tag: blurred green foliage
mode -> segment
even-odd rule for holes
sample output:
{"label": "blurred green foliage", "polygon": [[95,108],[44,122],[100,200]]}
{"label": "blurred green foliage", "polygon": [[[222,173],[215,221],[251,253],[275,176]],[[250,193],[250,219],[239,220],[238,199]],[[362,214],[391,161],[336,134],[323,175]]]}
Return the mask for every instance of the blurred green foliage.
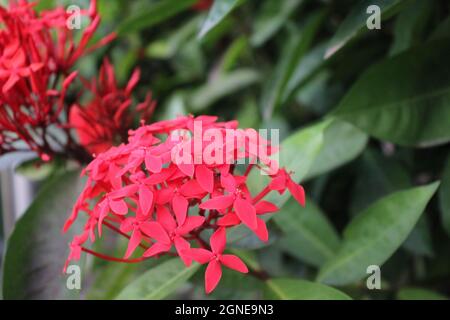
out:
{"label": "blurred green foliage", "polygon": [[[187,113],[219,115],[222,119],[238,119],[242,126],[279,129],[285,147],[280,159],[296,167],[296,178],[304,184],[309,198],[305,210],[288,201],[270,223],[271,239],[266,246],[239,230],[230,235],[229,241],[252,268],[265,271],[271,280],[265,281],[231,272],[224,272],[222,283],[209,298],[346,299],[436,299],[450,296],[450,59],[450,4],[444,0],[257,0],[216,0],[208,11],[193,10],[193,0],[100,0],[99,4],[103,19],[100,34],[118,30],[118,39],[106,48],[83,60],[79,67],[85,75],[94,75],[105,52],[111,56],[119,78],[123,83],[136,65],[143,71],[136,98],[142,99],[150,89],[158,102],[156,119],[164,119]],[[118,275],[119,285],[110,281],[94,281],[86,289],[90,298],[182,297],[187,298],[204,298],[202,273],[197,273],[186,283],[197,267],[187,272],[168,260],[143,274],[141,267],[92,263],[90,267],[93,278],[105,279],[104,274]],[[366,286],[366,267],[373,264],[381,266],[381,290],[368,290]],[[366,25],[368,5],[378,5],[381,12],[381,29],[369,30]],[[161,287],[161,280],[177,279],[179,283]],[[56,2],[47,0],[39,5],[43,8]],[[280,206],[287,199],[278,199]]]}

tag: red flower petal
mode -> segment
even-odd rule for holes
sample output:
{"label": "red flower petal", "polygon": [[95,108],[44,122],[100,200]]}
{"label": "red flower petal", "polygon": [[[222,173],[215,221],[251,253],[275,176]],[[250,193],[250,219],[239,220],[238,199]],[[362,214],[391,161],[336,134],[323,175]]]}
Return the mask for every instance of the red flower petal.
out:
{"label": "red flower petal", "polygon": [[199,248],[192,248],[189,253],[190,257],[197,262],[201,264],[203,264],[209,262],[214,256],[214,254],[210,251],[205,249]]}
{"label": "red flower petal", "polygon": [[183,184],[179,190],[182,195],[188,198],[203,198],[204,195],[206,195],[206,192],[200,185],[196,180],[191,180]]}
{"label": "red flower petal", "polygon": [[132,233],[131,237],[130,237],[128,245],[124,258],[126,259],[130,257],[140,243],[142,239],[142,235],[140,231],[137,229],[135,229]]}
{"label": "red flower petal", "polygon": [[240,224],[241,222],[241,221],[237,215],[235,213],[231,212],[230,212],[217,221],[217,225],[226,227],[230,226],[234,226]]}
{"label": "red flower petal", "polygon": [[242,273],[248,273],[248,269],[244,262],[238,257],[234,255],[226,254],[227,255],[222,255],[220,258],[220,262],[227,267]]}
{"label": "red flower petal", "polygon": [[167,188],[165,189],[157,190],[157,194],[156,201],[157,204],[162,205],[167,203],[171,201],[173,197],[174,193],[172,192],[174,192],[172,188]]}
{"label": "red flower petal", "polygon": [[236,183],[235,179],[232,174],[225,174],[223,172],[220,178],[221,184],[224,189],[229,192],[232,193],[236,190]]}
{"label": "red flower petal", "polygon": [[258,218],[257,221],[257,227],[254,231],[257,236],[261,241],[266,242],[268,241],[269,236],[267,227],[264,221],[264,220]]}
{"label": "red flower petal", "polygon": [[143,215],[147,216],[153,204],[153,198],[154,196],[152,191],[147,187],[143,185],[141,185],[139,189],[139,202],[141,210]]}
{"label": "red flower petal", "polygon": [[157,222],[149,221],[151,222],[145,222],[140,225],[140,227],[141,231],[145,233],[147,235],[165,244],[171,244],[171,241],[167,233],[161,225]]}
{"label": "red flower petal", "polygon": [[250,229],[255,230],[257,227],[257,221],[256,210],[254,206],[248,201],[244,199],[240,198],[237,198],[234,203],[234,208],[237,215],[243,223],[247,225]]}
{"label": "red flower petal", "polygon": [[274,176],[268,186],[271,190],[282,191],[286,188],[286,179],[285,175],[279,175],[275,177]]}
{"label": "red flower petal", "polygon": [[150,154],[147,154],[145,158],[145,163],[147,170],[148,170],[153,173],[160,173],[162,169],[162,161],[160,157],[154,156]]}
{"label": "red flower petal", "polygon": [[169,251],[171,247],[171,244],[166,244],[158,242],[156,243],[155,243],[148,249],[144,252],[143,257],[149,257],[165,252]]}
{"label": "red flower petal", "polygon": [[113,212],[119,215],[124,215],[128,213],[128,207],[125,201],[123,200],[110,200],[109,202],[109,206]]}
{"label": "red flower petal", "polygon": [[192,261],[192,260],[191,256],[187,253],[190,249],[190,245],[188,241],[181,237],[175,237],[174,242],[176,250],[180,257],[183,262],[187,267],[191,265]]}
{"label": "red flower petal", "polygon": [[288,189],[297,202],[303,206],[305,206],[305,193],[303,188],[301,185],[297,184],[291,180],[290,179],[287,181],[287,185]]}
{"label": "red flower petal", "polygon": [[202,188],[206,191],[210,193],[214,192],[213,191],[214,185],[214,172],[204,165],[199,165],[196,167],[195,176],[197,180],[197,181]]}
{"label": "red flower petal", "polygon": [[205,276],[205,290],[207,294],[208,294],[214,290],[218,284],[221,278],[222,274],[221,264],[216,260],[211,260],[208,265],[206,269]]}
{"label": "red flower petal", "polygon": [[279,211],[279,209],[277,206],[270,202],[262,200],[256,204],[255,205],[256,213],[258,214],[262,214],[271,213]]}
{"label": "red flower petal", "polygon": [[203,224],[205,220],[205,218],[200,216],[195,216],[189,217],[189,215],[186,219],[184,224],[178,228],[177,232],[179,235],[183,235],[190,232]]}
{"label": "red flower petal", "polygon": [[191,163],[183,163],[177,164],[177,166],[180,170],[182,172],[186,175],[190,177],[192,177],[194,174],[194,165],[191,160]]}
{"label": "red flower petal", "polygon": [[176,222],[169,210],[164,206],[157,206],[156,213],[158,222],[168,231],[172,231],[173,230],[177,227]]}
{"label": "red flower petal", "polygon": [[118,190],[113,191],[108,194],[109,198],[114,199],[132,196],[133,195],[137,192],[139,188],[138,185],[136,185],[132,184],[134,185],[129,185],[122,188]]}
{"label": "red flower petal", "polygon": [[212,251],[216,254],[220,254],[224,251],[226,244],[226,232],[225,228],[221,227],[216,230],[211,236],[210,241]]}
{"label": "red flower petal", "polygon": [[198,206],[202,209],[211,210],[219,210],[226,209],[232,206],[232,205],[234,201],[234,196],[232,195],[224,195],[226,196],[221,196],[215,197],[204,202]]}
{"label": "red flower petal", "polygon": [[176,219],[179,226],[183,224],[184,224],[187,215],[187,211],[189,204],[187,200],[183,197],[179,195],[175,194],[172,200],[172,208],[175,214]]}

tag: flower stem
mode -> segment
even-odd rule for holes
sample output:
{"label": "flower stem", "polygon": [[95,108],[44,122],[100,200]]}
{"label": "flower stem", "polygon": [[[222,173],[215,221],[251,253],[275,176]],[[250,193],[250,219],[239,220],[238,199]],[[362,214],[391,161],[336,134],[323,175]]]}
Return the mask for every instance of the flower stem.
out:
{"label": "flower stem", "polygon": [[125,259],[108,256],[89,249],[84,247],[81,247],[81,250],[87,253],[102,259],[109,261],[119,262],[128,263],[136,263],[141,262],[150,258],[147,257],[143,257],[134,259]]}

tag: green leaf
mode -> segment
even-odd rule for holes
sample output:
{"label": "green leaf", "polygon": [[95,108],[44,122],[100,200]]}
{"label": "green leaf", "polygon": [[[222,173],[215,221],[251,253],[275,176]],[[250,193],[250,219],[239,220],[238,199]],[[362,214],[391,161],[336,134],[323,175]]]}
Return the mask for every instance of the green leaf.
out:
{"label": "green leaf", "polygon": [[409,288],[404,288],[400,290],[397,294],[397,299],[400,300],[447,300],[447,297],[444,296],[436,292],[427,289],[411,287],[407,287]]}
{"label": "green leaf", "polygon": [[426,215],[422,215],[421,217],[403,244],[403,247],[410,252],[418,256],[422,256],[433,257],[434,255],[431,236],[430,229],[430,225]]}
{"label": "green leaf", "polygon": [[[450,117],[450,61],[448,57],[450,53],[450,41],[432,41],[391,58],[383,61],[369,68],[353,86],[334,112],[336,117],[350,122],[364,131],[380,139],[408,146],[427,146],[441,144],[450,140],[450,127],[447,122]],[[431,107],[434,112],[429,112]]]}
{"label": "green leaf", "polygon": [[324,9],[314,13],[307,21],[304,26],[300,31],[294,30],[292,31],[289,39],[283,49],[278,63],[275,67],[273,74],[269,79],[265,87],[264,93],[262,97],[261,107],[263,111],[264,119],[269,119],[271,116],[274,109],[279,106],[282,98],[285,94],[286,87],[296,67],[301,61],[310,46],[324,19],[327,13]]}
{"label": "green leaf", "polygon": [[352,125],[346,122],[335,120],[330,125],[325,131],[323,147],[305,178],[308,179],[332,170],[354,159],[363,151],[366,146],[368,139],[366,134]]}
{"label": "green leaf", "polygon": [[[280,168],[284,167],[289,171],[293,171],[292,178],[295,181],[302,181],[304,177],[312,165],[322,147],[323,141],[324,131],[331,121],[325,120],[309,127],[298,130],[283,141],[280,146],[279,160]],[[267,176],[262,175],[258,170],[253,170],[247,180],[250,191],[255,194],[260,191],[262,185],[267,185]],[[231,228],[228,234],[228,242],[231,243],[238,241],[253,233],[243,225]],[[265,198],[280,207],[288,200],[290,195],[287,191],[282,195],[272,192]],[[265,215],[263,219],[268,220],[274,215]]]}
{"label": "green leaf", "polygon": [[224,19],[237,7],[242,4],[246,0],[215,0],[207,16],[205,21],[202,26],[198,36],[200,38],[204,37],[216,26]]}
{"label": "green leaf", "polygon": [[409,234],[420,217],[427,204],[439,186],[439,181],[428,185],[409,189],[391,194],[375,203],[351,221],[344,231],[344,237],[342,245],[336,256],[323,265],[316,280],[329,284],[342,285],[358,281],[366,275],[366,270],[369,265],[382,265],[399,247]]}
{"label": "green leaf", "polygon": [[444,229],[450,237],[450,156],[449,156],[446,163],[442,176],[442,183],[441,187],[439,191],[439,199],[441,215],[442,225]]}
{"label": "green leaf", "polygon": [[[78,171],[67,172],[65,171],[53,177],[44,186],[28,209],[17,223],[7,243],[4,265],[3,282],[3,298],[8,299],[62,299],[77,298],[80,290],[68,290],[66,286],[66,276],[62,272],[64,264],[68,254],[68,244],[75,231],[69,231],[66,235],[61,234],[62,227],[70,212],[81,186]],[[75,226],[70,230],[76,230]]]}
{"label": "green leaf", "polygon": [[304,280],[292,279],[271,279],[266,282],[266,288],[267,286],[266,294],[269,299],[294,300],[352,300],[349,296],[342,292],[334,288],[325,285]]}
{"label": "green leaf", "polygon": [[265,1],[257,14],[253,27],[253,33],[250,39],[251,44],[257,47],[263,44],[279,31],[288,19],[301,3],[303,3],[303,0],[288,0],[280,1],[277,0],[273,1]]}
{"label": "green leaf", "polygon": [[323,58],[325,51],[326,47],[326,43],[323,42],[309,50],[294,68],[291,76],[288,82],[281,98],[282,104],[287,103],[294,96],[297,91],[317,74],[324,66],[326,62]]}
{"label": "green leaf", "polygon": [[135,280],[120,292],[116,299],[121,300],[159,300],[168,296],[181,285],[187,281],[198,269],[200,265],[194,262],[190,267],[186,267],[181,260],[177,258],[173,258],[149,270]]}
{"label": "green leaf", "polygon": [[375,5],[379,7],[381,12],[381,22],[389,18],[397,12],[404,0],[360,0],[353,7],[353,9],[341,24],[333,37],[330,41],[324,58],[329,58],[346,45],[349,41],[366,32],[372,31],[375,32],[380,30],[369,30],[367,27],[367,19],[371,16],[367,12],[367,8],[372,5]]}
{"label": "green leaf", "polygon": [[275,214],[273,219],[284,233],[284,237],[280,241],[281,247],[294,256],[302,260],[315,266],[320,266],[335,255],[340,244],[340,239],[332,224],[328,220],[321,210],[311,199],[307,198],[305,208],[299,206],[295,199],[290,198],[279,213]]}
{"label": "green leaf", "polygon": [[450,16],[449,16],[444,20],[442,21],[432,33],[430,37],[430,40],[444,39],[450,37]]}
{"label": "green leaf", "polygon": [[145,10],[141,10],[138,14],[129,17],[120,24],[117,31],[119,35],[124,35],[130,33],[139,31],[143,29],[152,27],[174,16],[195,4],[199,0],[161,0],[156,2],[149,4]]}
{"label": "green leaf", "polygon": [[412,0],[407,3],[404,9],[399,14],[395,22],[394,33],[394,41],[389,53],[392,56],[410,48],[411,47],[418,44],[423,39],[426,29],[428,20],[433,12],[434,5],[434,1]]}
{"label": "green leaf", "polygon": [[195,112],[205,109],[218,100],[253,84],[258,81],[259,81],[260,77],[259,73],[251,69],[239,69],[228,73],[219,75],[208,83],[198,89],[190,96],[189,103],[190,109]]}
{"label": "green leaf", "polygon": [[352,216],[356,216],[360,211],[366,208],[372,203],[391,193],[411,187],[411,179],[408,171],[401,162],[391,157],[387,157],[383,155],[376,150],[371,148],[367,148],[362,155],[360,160],[357,165],[357,178],[352,189],[352,196],[350,204],[350,212]]}

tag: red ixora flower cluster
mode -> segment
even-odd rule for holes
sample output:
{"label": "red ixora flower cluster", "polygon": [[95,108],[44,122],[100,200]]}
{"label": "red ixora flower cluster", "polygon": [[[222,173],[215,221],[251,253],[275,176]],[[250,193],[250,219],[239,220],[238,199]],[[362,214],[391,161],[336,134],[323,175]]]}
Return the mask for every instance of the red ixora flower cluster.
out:
{"label": "red ixora flower cluster", "polygon": [[[95,0],[91,1],[88,9],[79,11],[80,16],[89,21],[79,38],[76,30],[67,27],[73,14],[60,7],[38,13],[34,9],[35,3],[29,3],[25,0],[9,1],[9,7],[0,7],[0,75],[0,155],[8,152],[33,150],[45,161],[57,155],[77,160],[84,163],[92,159],[90,153],[105,150],[117,140],[117,136],[124,136],[130,127],[130,120],[125,115],[130,104],[130,94],[139,77],[138,70],[134,73],[125,90],[118,89],[109,63],[105,61],[98,85],[95,80],[89,81],[80,79],[93,94],[92,101],[81,107],[81,94],[72,97],[67,93],[78,72],[71,69],[81,57],[110,42],[116,35],[111,33],[94,44],[90,44],[100,22]],[[147,121],[153,105],[148,96],[145,103],[146,111],[142,115]],[[98,124],[86,131],[86,118]],[[73,127],[78,128],[79,143],[73,135]],[[122,127],[117,125],[121,116]],[[142,111],[143,105],[137,108]],[[68,123],[69,117],[72,123]]]}
{"label": "red ixora flower cluster", "polygon": [[112,146],[128,140],[128,129],[134,127],[133,123],[135,114],[139,115],[140,120],[145,122],[150,120],[156,106],[156,102],[151,99],[151,93],[148,93],[145,100],[137,105],[134,109],[131,109],[132,101],[132,93],[139,80],[140,74],[140,69],[135,69],[130,78],[125,88],[120,88],[117,83],[113,67],[108,59],[104,59],[103,65],[101,67],[98,82],[96,78],[89,82],[83,81],[85,86],[92,94],[92,99],[82,105],[78,101],[71,107],[69,121],[70,127],[75,128],[79,139],[79,143],[92,154],[97,154],[107,150]]}
{"label": "red ixora flower cluster", "polygon": [[[110,261],[137,262],[163,254],[179,256],[187,267],[194,260],[201,264],[208,264],[205,275],[205,289],[208,294],[216,287],[221,277],[223,266],[245,273],[249,271],[246,266],[236,255],[224,254],[227,229],[242,224],[254,232],[259,239],[266,242],[269,238],[267,227],[261,216],[268,213],[274,213],[279,210],[275,204],[263,199],[271,192],[284,193],[287,189],[301,205],[305,203],[304,188],[293,181],[284,168],[279,169],[272,159],[263,155],[275,154],[277,150],[252,129],[237,129],[238,121],[218,122],[215,116],[185,116],[144,126],[130,132],[129,142],[112,148],[98,155],[86,168],[83,173],[87,178],[86,184],[64,228],[66,232],[77,218],[80,210],[88,214],[83,232],[74,238],[70,245],[70,253],[65,266],[72,260],[79,260],[82,251]],[[104,226],[128,239],[128,246],[123,258],[108,256],[85,247],[87,241],[93,242],[101,236]],[[253,169],[269,175],[269,183],[255,194],[251,193],[247,186],[247,177]],[[227,139],[230,131],[234,134],[234,139]],[[263,152],[255,152],[254,144]],[[183,155],[180,162],[176,155]],[[137,251],[138,246],[144,250]]]}

